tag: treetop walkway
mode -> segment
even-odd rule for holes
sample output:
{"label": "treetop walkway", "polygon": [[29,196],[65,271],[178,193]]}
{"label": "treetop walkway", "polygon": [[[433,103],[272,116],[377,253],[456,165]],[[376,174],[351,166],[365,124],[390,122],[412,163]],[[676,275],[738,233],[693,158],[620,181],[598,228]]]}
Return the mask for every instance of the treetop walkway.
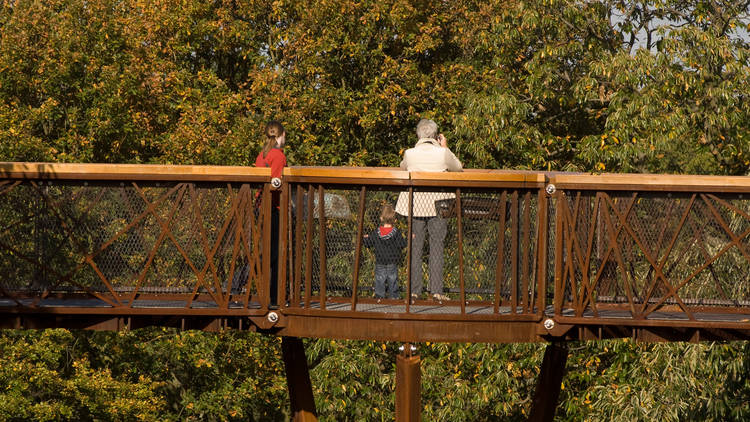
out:
{"label": "treetop walkway", "polygon": [[[89,328],[136,327],[155,323],[197,328],[238,327],[271,331],[281,335],[401,341],[509,342],[618,337],[676,340],[748,338],[750,331],[750,200],[750,177],[607,174],[602,175],[470,169],[460,173],[418,173],[386,168],[287,167],[280,188],[272,187],[268,169],[251,167],[25,163],[1,163],[0,168],[0,311],[4,327],[80,326]],[[408,301],[411,235],[400,268],[401,299],[375,299],[373,289],[374,256],[362,245],[363,236],[376,228],[381,204],[397,202],[400,194],[414,197],[414,208],[432,200],[449,225],[445,244],[444,285],[449,300],[435,301],[428,295]],[[270,293],[272,208],[279,206],[278,290]],[[410,233],[413,215],[398,220],[402,232]]]}
{"label": "treetop walkway", "polygon": [[[247,329],[288,337],[314,337],[412,342],[548,342],[626,337],[649,341],[684,341],[750,339],[750,177],[737,177],[473,170],[457,173],[425,173],[386,168],[286,167],[282,183],[270,179],[270,169],[248,167],[29,163],[0,163],[0,328],[67,328],[120,329],[156,325],[203,329]],[[426,293],[412,300],[409,262],[413,237],[409,235],[399,273],[401,297],[383,300],[374,296],[374,256],[363,245],[363,237],[377,226],[381,205],[405,200],[409,212],[395,223],[403,233],[411,234],[416,210],[431,206],[447,223],[443,271],[446,300],[434,300]],[[557,349],[549,349],[551,362],[562,359]],[[275,268],[279,277],[274,290],[270,279]],[[541,378],[563,376],[543,369]],[[407,346],[403,360],[413,359]]]}

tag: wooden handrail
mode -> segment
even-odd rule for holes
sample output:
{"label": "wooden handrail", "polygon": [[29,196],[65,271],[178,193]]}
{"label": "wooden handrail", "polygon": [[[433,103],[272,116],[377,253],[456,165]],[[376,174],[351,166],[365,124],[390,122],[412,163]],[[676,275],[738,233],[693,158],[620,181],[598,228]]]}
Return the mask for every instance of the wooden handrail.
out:
{"label": "wooden handrail", "polygon": [[[673,175],[657,174],[602,174],[483,169],[466,169],[462,172],[409,172],[393,167],[320,167],[292,166],[284,169],[283,177],[293,181],[298,178],[315,178],[322,182],[341,183],[352,181],[359,183],[364,180],[386,184],[424,186],[433,186],[454,182],[480,185],[512,183],[514,187],[538,187],[548,183],[554,184],[557,189],[711,192],[750,192],[750,177],[742,176]],[[0,179],[88,180],[195,181],[226,182],[268,181],[271,169],[248,166],[215,166],[193,165],[137,164],[12,162],[0,162]]]}
{"label": "wooden handrail", "polygon": [[16,179],[85,180],[93,181],[103,180],[203,181],[220,182],[231,181],[244,182],[267,181],[270,176],[270,168],[231,166],[164,165],[158,164],[107,164],[45,163],[7,162],[0,162],[0,178]]}
{"label": "wooden handrail", "polygon": [[742,176],[674,175],[652,174],[592,174],[570,173],[556,173],[549,175],[549,182],[555,185],[557,189],[604,190],[660,191],[711,192],[750,192],[750,177]]}

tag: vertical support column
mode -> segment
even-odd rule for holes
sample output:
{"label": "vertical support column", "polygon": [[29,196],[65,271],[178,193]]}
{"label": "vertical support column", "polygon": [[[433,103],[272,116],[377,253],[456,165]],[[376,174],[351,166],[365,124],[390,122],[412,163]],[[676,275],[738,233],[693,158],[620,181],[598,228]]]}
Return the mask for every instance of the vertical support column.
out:
{"label": "vertical support column", "polygon": [[547,345],[544,356],[534,395],[531,412],[528,421],[533,422],[553,421],[563,378],[568,355],[568,351],[566,343],[562,342],[554,342]]}
{"label": "vertical support column", "polygon": [[396,391],[395,404],[396,422],[417,422],[421,420],[421,360],[419,356],[416,352],[416,347],[408,343],[400,347],[401,353],[397,356],[396,363]]}
{"label": "vertical support column", "polygon": [[288,390],[291,404],[292,418],[293,422],[310,422],[318,420],[307,363],[304,347],[301,339],[296,337],[282,337],[282,353],[286,374]]}

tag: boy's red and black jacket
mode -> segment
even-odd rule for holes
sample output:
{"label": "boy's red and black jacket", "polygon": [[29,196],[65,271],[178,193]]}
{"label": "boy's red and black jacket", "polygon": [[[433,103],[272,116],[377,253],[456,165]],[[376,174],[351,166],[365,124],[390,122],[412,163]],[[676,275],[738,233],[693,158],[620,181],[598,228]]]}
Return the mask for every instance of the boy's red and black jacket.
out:
{"label": "boy's red and black jacket", "polygon": [[402,258],[402,249],[407,246],[407,242],[404,236],[396,227],[391,227],[386,228],[381,226],[373,231],[369,236],[364,238],[363,244],[367,247],[372,249],[375,255],[377,265],[399,264]]}

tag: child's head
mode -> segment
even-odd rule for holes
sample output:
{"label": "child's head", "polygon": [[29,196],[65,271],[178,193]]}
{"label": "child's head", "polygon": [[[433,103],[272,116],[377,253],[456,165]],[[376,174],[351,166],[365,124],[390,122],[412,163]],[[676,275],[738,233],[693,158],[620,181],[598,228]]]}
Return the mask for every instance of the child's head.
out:
{"label": "child's head", "polygon": [[395,222],[395,216],[396,214],[393,206],[389,203],[385,203],[382,207],[380,216],[380,220],[381,224],[388,224],[393,225]]}

